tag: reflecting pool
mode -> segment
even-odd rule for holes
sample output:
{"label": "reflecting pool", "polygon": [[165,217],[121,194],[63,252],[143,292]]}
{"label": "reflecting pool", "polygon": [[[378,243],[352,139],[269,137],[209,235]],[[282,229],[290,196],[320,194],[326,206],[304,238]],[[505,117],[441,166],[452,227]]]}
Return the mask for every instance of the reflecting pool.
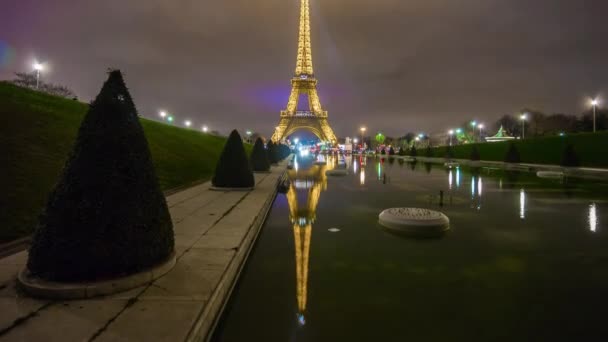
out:
{"label": "reflecting pool", "polygon": [[[326,166],[313,165],[313,159],[298,159],[296,169],[289,170],[290,186],[286,194],[279,194],[213,337],[215,341],[475,341],[608,341],[608,259],[608,184],[572,179],[562,180],[542,180],[530,173],[480,168],[476,169],[406,162],[392,159],[361,158],[356,156],[341,160],[328,156]],[[379,212],[389,207],[423,207],[442,211],[451,219],[451,229],[442,239],[412,239],[388,233],[377,222]],[[345,167],[349,173],[346,177],[326,177],[325,170]]]}

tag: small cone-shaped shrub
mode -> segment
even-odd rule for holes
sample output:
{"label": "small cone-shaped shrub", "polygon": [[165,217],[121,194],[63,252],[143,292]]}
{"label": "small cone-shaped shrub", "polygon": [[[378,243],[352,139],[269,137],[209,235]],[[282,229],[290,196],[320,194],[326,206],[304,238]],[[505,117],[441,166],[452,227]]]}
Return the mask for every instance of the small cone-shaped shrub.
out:
{"label": "small cone-shaped shrub", "polygon": [[399,150],[398,155],[401,156],[405,156],[406,154],[406,149],[403,147],[402,146]]}
{"label": "small cone-shaped shrub", "polygon": [[519,163],[520,161],[520,155],[514,143],[510,143],[506,154],[505,157],[504,161],[508,163]]}
{"label": "small cone-shaped shrub", "polygon": [[417,150],[415,146],[412,146],[412,147],[409,152],[410,152],[410,156],[413,157],[417,157]]}
{"label": "small cone-shaped shrub", "polygon": [[433,152],[430,146],[427,146],[425,153],[425,156],[428,157],[433,157]]}
{"label": "small cone-shaped shrub", "polygon": [[386,150],[384,149],[381,150],[381,155],[386,155]]}
{"label": "small cone-shaped shrub", "polygon": [[261,138],[258,138],[255,143],[253,149],[251,156],[251,165],[254,172],[265,172],[270,170],[270,161],[269,163],[267,152],[264,146],[264,144]]}
{"label": "small cone-shaped shrub", "polygon": [[271,141],[267,143],[267,147],[266,151],[268,156],[268,159],[271,164],[275,164],[279,162],[278,158],[277,145],[273,142]]}
{"label": "small cone-shaped shrub", "polygon": [[451,146],[447,146],[446,153],[446,158],[450,159],[454,158],[454,154],[453,150]]}
{"label": "small cone-shaped shrub", "polygon": [[480,159],[480,154],[478,149],[477,146],[473,146],[471,151],[470,160],[473,161],[479,161]]}
{"label": "small cone-shaped shrub", "polygon": [[569,143],[570,144],[567,144],[562,153],[561,164],[562,166],[571,167],[576,167],[580,166],[580,160],[575,150],[573,145]]}
{"label": "small cone-shaped shrub", "polygon": [[389,149],[389,155],[391,155],[391,156],[395,155],[395,151],[393,147],[391,146]]}
{"label": "small cone-shaped shrub", "polygon": [[33,237],[27,266],[32,275],[52,281],[69,282],[89,281],[127,275],[152,267],[168,259],[174,249],[173,227],[165,199],[157,180],[148,145],[135,108],[120,71],[109,71],[109,77],[91,105],[81,124],[75,144],[57,184],[52,192]]}
{"label": "small cone-shaped shrub", "polygon": [[233,130],[230,135],[225,145],[217,165],[212,181],[213,186],[223,188],[250,188],[255,186],[254,177],[243,144],[242,140],[237,130]]}
{"label": "small cone-shaped shrub", "polygon": [[277,151],[278,153],[278,161],[283,160],[288,157],[291,153],[291,149],[287,145],[283,144],[279,144],[278,147]]}

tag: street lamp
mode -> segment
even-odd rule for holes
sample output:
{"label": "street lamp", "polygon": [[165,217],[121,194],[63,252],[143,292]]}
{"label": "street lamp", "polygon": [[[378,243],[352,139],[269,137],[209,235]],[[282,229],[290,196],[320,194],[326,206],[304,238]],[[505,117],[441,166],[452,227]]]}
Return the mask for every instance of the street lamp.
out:
{"label": "street lamp", "polygon": [[479,136],[481,142],[482,139],[482,131],[484,127],[484,124],[479,123],[481,124],[478,125],[479,131]]}
{"label": "street lamp", "polygon": [[208,127],[205,125],[203,127],[202,125],[202,130],[205,134],[208,130]]}
{"label": "street lamp", "polygon": [[173,116],[168,116],[167,121],[170,123],[172,123],[174,120]]}
{"label": "street lamp", "polygon": [[525,139],[525,122],[527,119],[528,115],[527,113],[523,113],[520,117],[520,118],[522,122],[522,140]]}
{"label": "street lamp", "polygon": [[477,123],[474,119],[471,123],[471,125],[474,129],[477,125]]}
{"label": "street lamp", "polygon": [[360,128],[361,134],[361,140],[363,146],[365,140],[364,138],[364,135],[367,129],[366,127],[362,127]]}
{"label": "street lamp", "polygon": [[591,103],[593,107],[593,131],[595,134],[596,130],[596,109],[599,103],[600,102],[596,99],[593,99],[591,102]]}
{"label": "street lamp", "polygon": [[452,146],[453,142],[452,144],[452,138],[454,134],[454,130],[449,130],[448,133],[450,137],[450,138],[449,142],[450,141],[449,145]]}
{"label": "street lamp", "polygon": [[164,120],[167,116],[167,112],[163,111],[160,111],[159,113],[160,117]]}
{"label": "street lamp", "polygon": [[41,63],[35,62],[33,65],[33,67],[36,73],[36,89],[40,88],[39,87],[40,72],[45,68],[44,67]]}
{"label": "street lamp", "polygon": [[184,123],[186,127],[190,127],[191,125],[191,121],[190,120],[186,120]]}

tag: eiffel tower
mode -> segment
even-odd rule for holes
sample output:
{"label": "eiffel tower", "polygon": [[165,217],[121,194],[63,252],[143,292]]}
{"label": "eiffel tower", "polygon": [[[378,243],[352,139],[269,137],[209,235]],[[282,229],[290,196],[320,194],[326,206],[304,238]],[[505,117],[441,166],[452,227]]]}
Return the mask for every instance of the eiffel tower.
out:
{"label": "eiffel tower", "polygon": [[[274,142],[279,142],[284,140],[291,134],[299,129],[307,129],[317,136],[322,141],[329,142],[333,144],[337,143],[336,137],[328,122],[328,112],[323,110],[316,89],[317,81],[314,76],[312,60],[310,32],[310,17],[309,0],[301,0],[300,22],[297,60],[295,74],[291,81],[292,87],[286,110],[280,112],[280,121],[271,139]],[[307,94],[309,106],[309,111],[297,111],[300,94]]]}

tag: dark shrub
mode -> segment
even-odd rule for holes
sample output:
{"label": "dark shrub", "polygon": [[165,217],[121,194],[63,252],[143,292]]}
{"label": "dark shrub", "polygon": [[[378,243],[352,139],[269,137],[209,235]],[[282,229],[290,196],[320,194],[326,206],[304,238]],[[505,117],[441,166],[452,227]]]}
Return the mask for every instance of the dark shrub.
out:
{"label": "dark shrub", "polygon": [[391,146],[389,149],[389,155],[393,156],[395,155],[395,151],[393,147]]}
{"label": "dark shrub", "polygon": [[395,158],[393,157],[389,157],[388,160],[389,164],[392,165],[394,164]]}
{"label": "dark shrub", "polygon": [[571,167],[576,167],[580,166],[580,160],[575,150],[574,151],[574,146],[570,143],[568,143],[565,147],[562,153],[561,164],[562,166]]}
{"label": "dark shrub", "polygon": [[89,281],[127,275],[152,267],[168,259],[174,249],[173,227],[165,199],[157,180],[147,141],[139,121],[136,109],[119,70],[109,71],[109,76],[84,118],[79,130],[75,144],[56,186],[49,196],[48,202],[34,234],[27,266],[33,275],[52,281]]}
{"label": "dark shrub", "polygon": [[251,165],[253,171],[261,172],[265,172],[270,170],[270,161],[269,163],[267,152],[264,146],[264,144],[261,138],[258,138],[255,143],[251,155]]}
{"label": "dark shrub", "polygon": [[400,166],[403,166],[405,162],[403,159],[398,159],[398,162]]}
{"label": "dark shrub", "polygon": [[409,152],[410,156],[413,157],[417,157],[417,150],[415,146],[412,146],[412,147]]}
{"label": "dark shrub", "polygon": [[454,158],[454,154],[452,146],[450,146],[448,145],[446,149],[446,158],[450,159]]}
{"label": "dark shrub", "polygon": [[399,150],[398,155],[401,156],[406,156],[406,149],[403,147],[402,146]]}
{"label": "dark shrub", "polygon": [[242,140],[237,130],[233,130],[230,135],[225,145],[217,165],[212,181],[213,186],[223,188],[249,188],[255,186],[254,177],[243,144]]}
{"label": "dark shrub", "polygon": [[279,160],[277,148],[278,149],[277,145],[274,142],[270,141],[267,144],[267,148],[266,150],[268,157],[269,162],[272,164],[277,164]]}
{"label": "dark shrub", "polygon": [[282,144],[278,144],[277,147],[277,151],[278,161],[284,160],[286,158],[291,154],[291,150],[288,145]]}
{"label": "dark shrub", "polygon": [[477,146],[474,145],[472,148],[470,158],[471,161],[479,161],[480,159],[480,154],[478,149]]}
{"label": "dark shrub", "polygon": [[506,153],[504,161],[508,163],[519,163],[520,161],[520,156],[518,151],[514,143],[510,143],[508,149],[507,153]]}
{"label": "dark shrub", "polygon": [[433,157],[433,152],[430,146],[427,146],[425,153],[425,156],[428,157]]}
{"label": "dark shrub", "polygon": [[384,149],[381,150],[381,155],[386,155],[386,150]]}

